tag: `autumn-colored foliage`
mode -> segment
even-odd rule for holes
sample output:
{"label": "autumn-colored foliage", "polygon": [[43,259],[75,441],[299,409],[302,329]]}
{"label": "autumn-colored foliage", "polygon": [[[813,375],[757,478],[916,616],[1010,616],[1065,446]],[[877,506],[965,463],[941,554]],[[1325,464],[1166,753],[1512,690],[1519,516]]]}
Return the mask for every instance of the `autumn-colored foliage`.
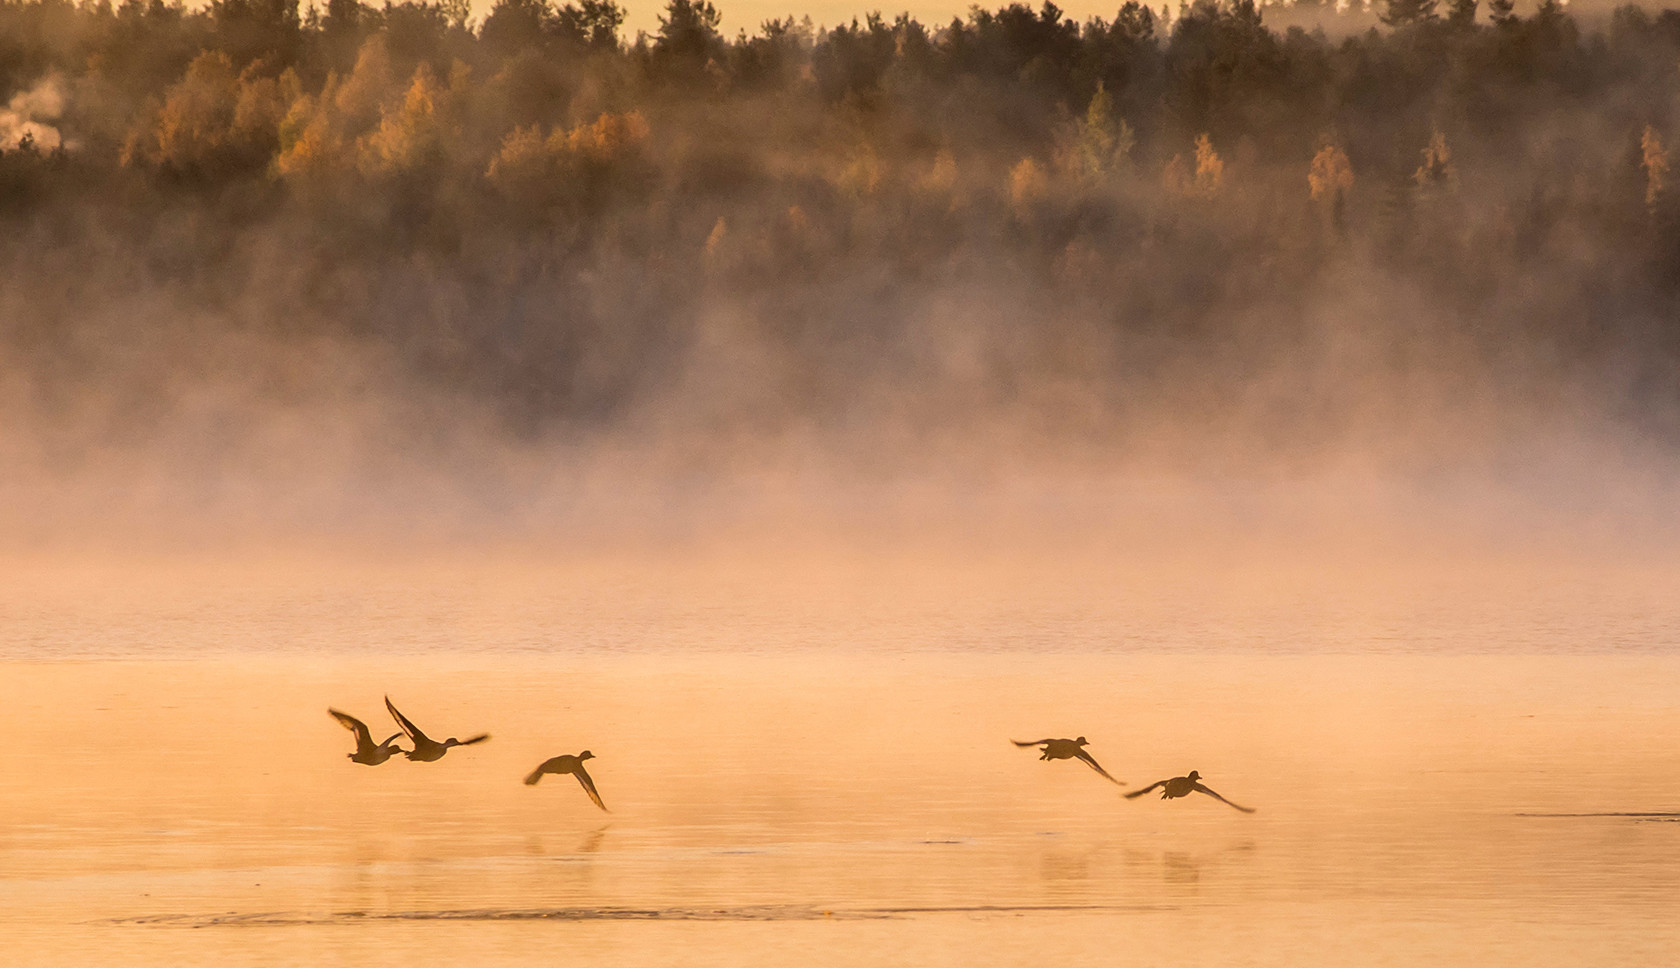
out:
{"label": "autumn-colored foliage", "polygon": [[1354,172],[1344,151],[1336,144],[1325,144],[1314,156],[1308,174],[1310,197],[1316,202],[1332,204],[1354,187]]}
{"label": "autumn-colored foliage", "polygon": [[1124,118],[1115,119],[1113,99],[1100,81],[1082,118],[1072,124],[1058,147],[1060,167],[1077,177],[1099,181],[1125,168],[1129,163],[1136,141],[1135,133]]}
{"label": "autumn-colored foliage", "polygon": [[1225,164],[1213,147],[1209,135],[1203,132],[1195,141],[1194,168],[1190,168],[1182,155],[1175,155],[1165,168],[1163,175],[1163,186],[1169,194],[1188,198],[1211,199],[1220,194],[1225,184]]}
{"label": "autumn-colored foliage", "polygon": [[[1362,271],[1382,279],[1366,291],[1421,293],[1450,321],[1481,314],[1571,344],[1603,339],[1602,359],[1666,360],[1629,345],[1680,320],[1679,237],[1668,143],[1680,87],[1680,15],[1629,7],[1581,21],[1555,1],[1524,11],[1490,0],[1488,19],[1468,0],[1347,5],[1197,0],[1167,10],[1128,0],[1110,15],[1076,21],[1053,4],[977,7],[946,23],[867,15],[828,26],[796,15],[733,34],[714,2],[668,0],[656,31],[630,36],[614,0],[413,0],[376,6],[349,0],[318,5],[7,0],[0,2],[0,260],[7,280],[30,280],[39,238],[61,240],[60,263],[98,265],[109,251],[131,251],[142,268],[105,284],[112,292],[153,271],[232,319],[258,304],[287,327],[308,316],[387,349],[395,365],[511,397],[509,420],[606,419],[644,384],[654,350],[696,339],[702,300],[724,292],[790,344],[874,360],[949,292],[978,304],[1041,299],[1023,330],[1083,314],[1101,340],[1067,337],[1057,358],[1167,373],[1165,345],[1193,337],[1249,360],[1243,337],[1289,325],[1306,294]],[[1482,318],[1473,334],[1477,346],[1523,342]],[[1141,341],[1105,357],[1099,342]]]}
{"label": "autumn-colored foliage", "polygon": [[550,205],[566,199],[580,202],[604,190],[615,177],[629,178],[640,172],[643,152],[650,133],[648,123],[638,112],[623,114],[602,114],[592,122],[543,134],[538,127],[526,127],[507,134],[484,176],[507,196],[535,204]]}
{"label": "autumn-colored foliage", "polygon": [[1642,132],[1640,145],[1642,165],[1646,175],[1646,185],[1645,200],[1647,206],[1655,206],[1664,191],[1669,167],[1668,155],[1658,134],[1652,126],[1647,125]]}
{"label": "autumn-colored foliage", "polygon": [[121,152],[123,164],[146,165],[178,173],[211,177],[267,164],[278,144],[279,126],[290,102],[298,96],[298,79],[289,69],[278,78],[263,76],[256,64],[237,74],[229,57],[222,52],[203,52],[190,63],[184,77],[165,91],[161,102],[132,128]]}
{"label": "autumn-colored foliage", "polygon": [[1419,188],[1427,190],[1451,187],[1456,181],[1457,173],[1452,160],[1452,155],[1443,133],[1437,130],[1432,133],[1428,146],[1422,150],[1422,161],[1412,176]]}

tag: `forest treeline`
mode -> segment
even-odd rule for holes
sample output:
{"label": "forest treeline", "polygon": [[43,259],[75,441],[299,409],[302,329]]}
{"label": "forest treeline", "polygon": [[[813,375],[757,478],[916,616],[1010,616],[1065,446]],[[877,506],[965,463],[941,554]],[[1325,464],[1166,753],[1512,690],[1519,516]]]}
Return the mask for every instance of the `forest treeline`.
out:
{"label": "forest treeline", "polygon": [[1680,12],[1626,7],[1586,29],[1556,0],[1518,11],[1510,0],[1385,0],[1381,27],[1338,39],[1297,27],[1274,31],[1251,0],[1202,0],[1171,10],[1126,1],[1112,17],[1075,22],[1051,4],[979,9],[940,25],[872,14],[830,29],[788,17],[727,37],[711,0],[669,0],[656,32],[628,37],[615,0],[499,0],[478,20],[464,2],[214,0],[200,10],[161,0],[3,0],[0,12],[0,338],[42,408],[88,383],[122,383],[142,398],[213,332],[343,338],[379,347],[402,374],[486,400],[521,431],[612,419],[683,382],[697,352],[724,340],[773,348],[729,379],[777,385],[750,397],[821,414],[845,412],[869,387],[965,384],[943,407],[1018,401],[1052,383],[1112,411],[1152,398],[1210,410],[1339,326],[1382,332],[1398,363],[1447,359],[1509,379],[1531,369],[1594,389],[1612,410],[1670,434],[1680,371],[1680,171],[1672,170],[1680,79]]}

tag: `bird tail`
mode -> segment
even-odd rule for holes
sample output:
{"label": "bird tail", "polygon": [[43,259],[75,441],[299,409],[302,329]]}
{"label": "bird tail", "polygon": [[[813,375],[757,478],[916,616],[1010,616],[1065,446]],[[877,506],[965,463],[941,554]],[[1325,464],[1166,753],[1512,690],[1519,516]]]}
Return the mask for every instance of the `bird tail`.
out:
{"label": "bird tail", "polygon": [[536,785],[544,774],[543,769],[539,767],[535,770],[525,777],[523,781],[525,785]]}

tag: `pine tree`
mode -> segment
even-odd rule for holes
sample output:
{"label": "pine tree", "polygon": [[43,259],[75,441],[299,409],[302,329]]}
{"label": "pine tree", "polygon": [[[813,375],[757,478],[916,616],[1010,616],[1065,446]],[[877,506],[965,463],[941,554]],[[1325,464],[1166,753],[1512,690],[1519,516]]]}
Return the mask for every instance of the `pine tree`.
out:
{"label": "pine tree", "polygon": [[1386,0],[1386,12],[1380,15],[1382,22],[1392,27],[1401,27],[1417,24],[1433,22],[1439,19],[1436,10],[1438,0]]}
{"label": "pine tree", "polygon": [[1456,31],[1467,31],[1473,27],[1478,7],[1478,0],[1448,0],[1448,12],[1446,18],[1447,24]]}

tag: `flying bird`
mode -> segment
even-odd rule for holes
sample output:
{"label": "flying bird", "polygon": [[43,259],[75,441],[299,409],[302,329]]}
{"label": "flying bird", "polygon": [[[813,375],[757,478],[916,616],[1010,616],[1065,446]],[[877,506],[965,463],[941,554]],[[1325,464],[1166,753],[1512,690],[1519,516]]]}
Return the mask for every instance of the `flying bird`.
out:
{"label": "flying bird", "polygon": [[524,778],[525,785],[536,785],[544,774],[573,774],[593,803],[604,811],[607,809],[597,791],[593,781],[583,765],[583,761],[592,758],[593,754],[587,749],[576,755],[561,755],[546,760]]}
{"label": "flying bird", "polygon": [[1125,798],[1132,799],[1142,796],[1158,788],[1163,788],[1161,798],[1168,799],[1184,797],[1193,792],[1199,792],[1212,797],[1242,812],[1253,813],[1256,809],[1236,804],[1199,782],[1201,776],[1193,769],[1185,776],[1162,780],[1141,789],[1126,793]]}
{"label": "flying bird", "polygon": [[328,713],[347,729],[355,734],[357,746],[356,752],[347,755],[353,762],[365,765],[376,766],[382,764],[394,754],[404,752],[392,742],[404,734],[400,732],[395,734],[376,745],[367,726],[357,718],[335,709],[329,708]]}
{"label": "flying bird", "polygon": [[411,761],[431,762],[442,758],[451,747],[471,745],[490,739],[489,734],[481,734],[462,741],[451,737],[442,742],[435,741],[428,737],[396,708],[387,696],[385,700],[386,707],[411,742],[414,748],[403,753]]}
{"label": "flying bird", "polygon": [[1122,782],[1117,780],[1105,771],[1083,747],[1089,743],[1085,737],[1081,736],[1076,739],[1045,739],[1029,742],[1010,740],[1019,748],[1042,746],[1040,760],[1067,759],[1079,759],[1105,778],[1118,785]]}

